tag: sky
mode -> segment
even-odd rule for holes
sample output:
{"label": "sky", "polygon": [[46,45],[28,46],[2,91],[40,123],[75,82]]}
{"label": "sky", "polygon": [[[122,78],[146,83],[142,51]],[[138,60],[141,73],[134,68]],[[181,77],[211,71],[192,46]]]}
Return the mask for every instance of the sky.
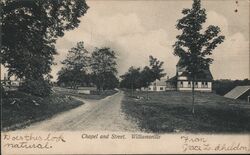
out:
{"label": "sky", "polygon": [[[68,50],[76,45],[77,42],[84,41],[85,47],[91,53],[95,47],[109,47],[117,53],[118,72],[118,76],[124,74],[130,66],[141,67],[148,65],[149,59],[149,54],[164,62],[164,68],[167,76],[171,77],[175,75],[176,71],[176,64],[179,58],[173,55],[173,50],[172,46],[176,40],[176,35],[182,33],[175,28],[177,22],[182,16],[181,12],[183,8],[191,8],[192,0],[101,0],[86,0],[89,7],[87,12],[81,19],[79,27],[71,31],[66,32],[64,36],[57,40],[56,46],[58,53],[55,57],[55,61],[57,65],[52,66],[52,75],[56,81],[58,71],[62,66],[61,61],[65,59]],[[241,79],[250,78],[249,71],[249,0],[238,0],[238,5],[235,0],[202,0],[202,7],[206,9],[207,13],[207,20],[203,27],[205,28],[209,25],[216,25],[220,27],[224,36],[226,37],[225,41],[214,50],[212,57],[214,60],[211,69],[214,79]],[[239,12],[234,12],[236,8]]]}

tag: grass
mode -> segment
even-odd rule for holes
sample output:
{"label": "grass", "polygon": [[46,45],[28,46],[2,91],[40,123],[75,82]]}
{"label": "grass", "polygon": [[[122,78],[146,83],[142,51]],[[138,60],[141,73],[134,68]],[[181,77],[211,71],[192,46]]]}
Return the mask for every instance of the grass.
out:
{"label": "grass", "polygon": [[197,92],[195,95],[195,107],[196,113],[193,117],[191,110],[192,100],[192,96],[190,92],[178,92],[172,91],[170,92],[150,92],[149,95],[150,99],[146,101],[146,92],[135,92],[135,96],[143,97],[142,99],[138,99],[131,97],[129,92],[125,92],[125,97],[122,104],[122,109],[127,116],[137,121],[139,126],[141,130],[148,132],[155,132],[166,133],[170,132],[207,133],[250,133],[250,106],[247,102],[236,100],[228,99],[218,95],[211,93],[201,93]]}
{"label": "grass", "polygon": [[[14,92],[9,92],[8,95],[3,98],[2,113],[2,117],[1,121],[3,129],[3,131],[13,130],[22,128],[32,123],[39,121],[44,120],[53,116],[54,115],[67,110],[78,107],[78,106],[83,104],[83,102],[74,99],[70,97],[66,97],[65,95],[55,94],[52,95],[48,97],[42,98],[30,95],[22,92],[16,91]],[[16,101],[15,103],[13,102]]]}

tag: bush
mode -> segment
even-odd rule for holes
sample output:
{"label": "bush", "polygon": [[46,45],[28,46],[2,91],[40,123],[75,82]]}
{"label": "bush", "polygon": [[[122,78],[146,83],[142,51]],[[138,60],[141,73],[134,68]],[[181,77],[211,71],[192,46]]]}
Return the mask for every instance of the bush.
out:
{"label": "bush", "polygon": [[2,97],[5,97],[6,95],[5,90],[2,84],[0,88],[0,92],[2,95]]}
{"label": "bush", "polygon": [[243,86],[250,85],[250,81],[249,79],[245,79],[243,80],[233,80],[235,81],[231,80],[217,80],[213,82],[213,90],[217,93],[215,94],[224,95],[230,91],[237,86]]}
{"label": "bush", "polygon": [[43,79],[37,80],[26,79],[24,83],[23,82],[19,89],[19,90],[33,95],[42,97],[49,96],[51,93],[51,86],[49,82],[49,81]]}

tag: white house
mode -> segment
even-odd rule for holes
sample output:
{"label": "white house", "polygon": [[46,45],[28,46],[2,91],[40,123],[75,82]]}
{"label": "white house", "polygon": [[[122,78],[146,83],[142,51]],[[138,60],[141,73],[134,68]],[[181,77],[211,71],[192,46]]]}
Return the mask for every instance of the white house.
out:
{"label": "white house", "polygon": [[162,80],[157,80],[150,84],[149,88],[148,86],[148,91],[165,91],[166,89],[166,79],[160,79]]}
{"label": "white house", "polygon": [[[192,89],[192,78],[191,78],[189,73],[187,72],[185,67],[180,67],[179,62],[178,63],[176,66],[176,76],[173,77],[167,80],[166,83],[167,87],[166,90],[172,90],[174,89],[178,91],[191,91]],[[212,84],[213,78],[211,73],[209,69],[208,70],[204,70],[196,76],[194,84],[194,87],[195,91],[210,92],[212,92]]]}

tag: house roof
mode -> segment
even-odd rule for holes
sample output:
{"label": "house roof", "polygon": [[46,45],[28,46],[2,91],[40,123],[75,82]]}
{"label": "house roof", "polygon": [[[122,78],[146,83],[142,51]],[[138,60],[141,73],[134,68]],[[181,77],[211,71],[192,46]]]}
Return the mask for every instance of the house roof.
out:
{"label": "house roof", "polygon": [[[209,69],[208,70],[204,70],[197,74],[196,77],[195,81],[212,81],[213,79],[213,77]],[[178,76],[186,76],[187,78],[187,80],[192,80],[192,78],[188,72],[184,72],[180,75]]]}
{"label": "house roof", "polygon": [[237,86],[226,94],[223,96],[229,98],[236,99],[242,95],[249,90],[250,90],[250,85],[246,86]]}
{"label": "house roof", "polygon": [[166,82],[175,82],[177,80],[177,76],[175,76],[165,81]]}
{"label": "house roof", "polygon": [[[212,81],[213,79],[213,77],[210,71],[211,70],[203,70],[201,73],[197,74],[195,81]],[[190,81],[192,80],[192,78],[188,72],[183,72],[182,74],[178,75],[179,76],[183,76],[187,77],[187,80]],[[167,82],[172,82],[177,81],[177,76],[174,76],[175,77],[173,77],[169,79],[165,81]],[[178,80],[181,81],[183,80]]]}
{"label": "house roof", "polygon": [[[212,81],[213,79],[213,77],[209,68],[207,69],[205,69],[201,71],[201,72],[196,75],[196,81]],[[186,67],[180,67],[181,59],[180,59],[177,64],[176,66],[177,68],[177,72],[182,72],[182,74],[178,76],[186,76],[187,78],[187,80],[192,80],[192,78],[188,72],[186,71]]]}

